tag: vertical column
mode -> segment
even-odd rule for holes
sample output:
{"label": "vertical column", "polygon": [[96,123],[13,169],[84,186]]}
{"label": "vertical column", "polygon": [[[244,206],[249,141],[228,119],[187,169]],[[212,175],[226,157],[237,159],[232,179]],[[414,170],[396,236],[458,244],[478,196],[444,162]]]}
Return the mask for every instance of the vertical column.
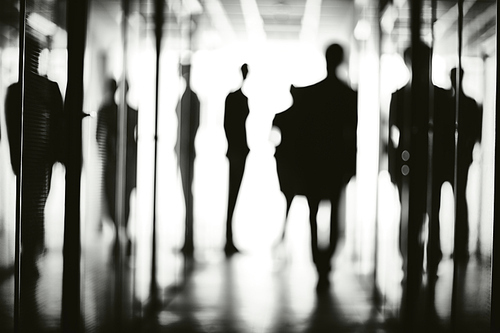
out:
{"label": "vertical column", "polygon": [[[21,258],[21,228],[22,182],[22,160],[23,152],[21,148],[20,157],[21,157],[19,173],[16,178],[16,210],[15,233],[15,265],[14,300],[14,329],[17,333],[20,329],[20,311],[21,307],[20,300],[21,282],[20,284]],[[20,95],[16,98],[20,98],[21,112],[21,121],[20,125],[21,141],[20,147],[23,147],[23,126],[24,104],[24,83],[25,61],[25,42],[26,20],[26,0],[21,0],[20,2],[19,33],[19,70],[18,79],[20,87]]]}
{"label": "vertical column", "polygon": [[155,0],[155,17],[154,15],[156,50],[156,66],[155,89],[155,109],[154,142],[154,163],[153,186],[153,218],[152,241],[152,254],[151,273],[150,294],[151,300],[150,305],[154,308],[158,305],[156,276],[157,272],[157,259],[156,238],[157,222],[156,218],[157,204],[157,179],[158,151],[158,127],[159,105],[160,65],[161,61],[160,61],[163,32],[164,10],[164,0]]}
{"label": "vertical column", "polygon": [[80,191],[82,156],[82,125],[83,87],[83,76],[84,56],[86,37],[87,11],[87,0],[74,0],[67,3],[68,60],[68,81],[65,104],[65,115],[67,122],[68,134],[66,138],[68,142],[66,172],[66,191],[65,206],[63,264],[64,262],[63,279],[62,314],[62,332],[79,332],[83,331],[80,313],[80,259],[81,255],[80,232]]}

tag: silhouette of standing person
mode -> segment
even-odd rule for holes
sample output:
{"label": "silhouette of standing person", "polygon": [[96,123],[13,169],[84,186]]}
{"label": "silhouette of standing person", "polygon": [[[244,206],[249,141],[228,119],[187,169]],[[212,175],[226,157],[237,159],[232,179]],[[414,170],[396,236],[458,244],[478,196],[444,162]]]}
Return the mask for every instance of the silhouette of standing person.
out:
{"label": "silhouette of standing person", "polygon": [[[248,99],[242,91],[241,86],[239,89],[231,93],[227,96],[225,101],[224,128],[228,144],[227,157],[229,161],[229,184],[228,203],[226,225],[226,243],[224,249],[227,256],[240,252],[234,244],[232,222],[233,224],[233,215],[236,203],[245,168],[246,161],[249,150],[246,134],[246,121],[249,114]],[[248,64],[241,65],[241,71],[243,82],[246,80],[248,73]]]}
{"label": "silhouette of standing person", "polygon": [[63,161],[63,153],[60,145],[63,122],[63,100],[58,84],[38,74],[41,45],[34,35],[27,33],[26,38],[26,53],[24,85],[24,108],[22,129],[23,137],[21,141],[21,87],[18,82],[8,87],[5,104],[5,112],[10,151],[10,158],[13,171],[16,176],[22,176],[22,189],[21,196],[22,210],[21,214],[22,226],[22,248],[23,260],[34,263],[38,254],[44,250],[44,211],[50,188],[53,164],[57,161]]}
{"label": "silhouette of standing person", "polygon": [[[98,111],[98,121],[96,133],[96,139],[98,143],[100,155],[104,163],[104,175],[105,197],[109,215],[115,224],[116,232],[120,232],[116,214],[117,154],[119,149],[118,144],[118,106],[115,100],[115,95],[118,88],[117,83],[114,79],[110,78],[106,83],[107,95],[103,104]],[[126,156],[125,177],[124,228],[125,236],[127,228],[130,212],[130,196],[133,190],[136,186],[137,156],[137,135],[138,114],[136,110],[127,105],[126,126],[125,140],[126,144]],[[127,235],[127,253],[131,252],[131,242]],[[128,83],[125,88],[128,92]]]}
{"label": "silhouette of standing person", "polygon": [[[450,75],[452,84],[453,100],[453,106],[456,106],[458,96],[458,131],[457,154],[457,173],[456,194],[457,198],[456,217],[456,238],[454,250],[454,256],[460,260],[466,260],[468,256],[469,221],[468,218],[468,207],[466,197],[466,191],[469,167],[472,163],[474,146],[481,141],[482,125],[482,112],[476,101],[464,93],[462,87],[462,82],[464,73],[463,68],[457,73],[457,68],[452,68]],[[457,91],[457,74],[460,84]]]}
{"label": "silhouette of standing person", "polygon": [[[58,161],[63,162],[64,158],[62,131],[63,127],[63,99],[57,83],[52,81],[38,73],[41,44],[32,30],[27,26],[25,45],[25,64],[24,87],[19,82],[15,83],[8,87],[5,104],[5,114],[10,153],[10,161],[14,174],[20,178],[21,186],[20,190],[21,210],[20,221],[21,225],[20,280],[20,319],[19,332],[26,332],[38,331],[43,325],[37,300],[40,271],[38,265],[45,251],[45,223],[44,212],[50,189],[53,164]],[[24,88],[24,109],[22,102],[23,96],[22,92]]]}
{"label": "silhouette of standing person", "polygon": [[186,210],[185,217],[185,240],[182,252],[187,255],[192,255],[194,252],[194,231],[193,200],[192,187],[194,171],[194,163],[196,155],[195,146],[195,140],[200,120],[200,103],[196,93],[191,90],[191,83],[190,79],[191,73],[191,65],[182,65],[181,70],[182,75],[185,81],[186,87],[180,102],[177,106],[176,110],[178,121],[178,132],[177,141],[175,149],[177,154],[181,177],[185,201]]}
{"label": "silhouette of standing person", "polygon": [[434,279],[437,274],[437,269],[441,256],[439,215],[440,205],[440,195],[442,184],[447,181],[453,184],[454,166],[454,115],[449,92],[433,85],[430,77],[431,50],[426,44],[420,41],[405,51],[404,55],[407,65],[411,72],[410,82],[404,87],[393,93],[391,98],[389,122],[390,136],[388,152],[391,181],[397,185],[401,203],[400,248],[403,259],[404,281],[402,310],[403,316],[411,315],[418,298],[423,274],[424,242],[422,235],[426,215],[429,215],[429,225],[427,251],[427,271],[429,278]]}
{"label": "silhouette of standing person", "polygon": [[[277,146],[275,154],[280,187],[287,201],[287,216],[294,195],[306,195],[310,212],[309,216],[311,231],[311,239],[312,257],[319,274],[318,289],[328,287],[331,262],[338,241],[338,208],[341,192],[356,171],[357,93],[338,78],[336,72],[343,59],[343,49],[339,44],[333,44],[326,49],[327,78],[313,85],[300,88],[292,87],[291,91],[294,101],[292,106],[286,111],[276,115],[273,124],[281,130],[281,143]],[[329,245],[323,250],[318,244],[317,216],[320,200],[329,200],[331,204],[330,229]]]}

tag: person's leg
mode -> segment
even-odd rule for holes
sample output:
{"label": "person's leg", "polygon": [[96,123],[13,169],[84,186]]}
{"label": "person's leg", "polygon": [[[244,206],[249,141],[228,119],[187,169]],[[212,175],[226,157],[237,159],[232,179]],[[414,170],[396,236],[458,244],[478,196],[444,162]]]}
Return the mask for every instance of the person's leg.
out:
{"label": "person's leg", "polygon": [[441,198],[441,192],[442,182],[438,181],[435,181],[432,187],[432,191],[431,196],[432,196],[431,203],[428,230],[427,261],[427,268],[429,276],[436,276],[439,263],[442,257],[440,241],[440,221],[439,217]]}
{"label": "person's leg", "polygon": [[236,158],[232,158],[229,163],[229,184],[228,203],[226,225],[226,243],[224,249],[227,255],[230,255],[239,252],[234,244],[233,235],[233,217],[236,204],[244,172],[245,167],[246,157],[241,159]]}
{"label": "person's leg", "polygon": [[182,249],[182,252],[187,255],[192,255],[194,251],[194,241],[193,218],[193,206],[192,183],[193,179],[192,174],[192,169],[194,165],[194,160],[189,160],[186,156],[185,158],[181,158],[180,171],[182,182],[185,204],[185,238],[184,245]]}
{"label": "person's leg", "polygon": [[310,226],[311,232],[311,242],[312,258],[314,263],[318,268],[319,260],[319,250],[318,246],[317,227],[317,216],[319,205],[319,200],[312,198],[308,197],[309,215]]}
{"label": "person's leg", "polygon": [[283,242],[285,238],[289,212],[290,210],[294,195],[285,194],[286,200],[286,207],[285,218],[281,236],[280,241],[281,242]]}
{"label": "person's leg", "polygon": [[469,232],[468,209],[466,195],[466,191],[468,174],[469,164],[463,164],[458,166],[456,193],[457,198],[456,217],[455,246],[453,253],[457,260],[463,261],[467,260],[469,253]]}
{"label": "person's leg", "polygon": [[332,197],[330,200],[331,204],[330,229],[330,238],[328,252],[328,257],[331,258],[334,254],[337,246],[339,235],[339,211],[340,197],[342,188],[338,188],[336,193]]}

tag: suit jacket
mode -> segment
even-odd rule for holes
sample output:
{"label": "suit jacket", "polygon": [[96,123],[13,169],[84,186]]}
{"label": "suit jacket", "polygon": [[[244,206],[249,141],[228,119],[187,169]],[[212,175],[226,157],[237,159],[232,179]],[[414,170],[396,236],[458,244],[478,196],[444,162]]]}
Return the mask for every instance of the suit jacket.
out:
{"label": "suit jacket", "polygon": [[[390,133],[388,152],[389,158],[389,169],[392,181],[401,189],[403,185],[404,177],[408,176],[412,184],[421,188],[425,189],[429,172],[432,171],[433,184],[441,184],[446,181],[453,183],[454,167],[454,133],[455,129],[454,112],[450,92],[435,86],[424,86],[412,90],[409,85],[394,92],[391,99],[389,123]],[[399,133],[399,137],[394,136],[396,127]],[[430,116],[432,111],[433,117],[432,122]],[[432,137],[432,144],[428,139]],[[430,164],[428,158],[432,159]]]}
{"label": "suit jacket", "polygon": [[357,124],[357,93],[334,77],[326,79],[311,86],[296,88],[292,86],[291,91],[294,101],[293,105],[286,111],[276,115],[273,124],[281,130],[281,143],[276,149],[275,156],[277,163],[277,169],[281,188],[284,193],[299,194],[320,197],[330,197],[356,173],[356,162],[357,142],[356,138]]}

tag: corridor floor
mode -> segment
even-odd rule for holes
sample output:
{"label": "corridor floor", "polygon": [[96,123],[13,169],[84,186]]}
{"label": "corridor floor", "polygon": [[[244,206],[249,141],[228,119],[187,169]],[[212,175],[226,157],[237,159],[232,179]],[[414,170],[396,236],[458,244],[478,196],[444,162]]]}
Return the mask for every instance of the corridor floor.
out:
{"label": "corridor floor", "polygon": [[181,290],[158,315],[158,327],[160,332],[233,332],[237,333],[282,332],[386,332],[376,322],[376,314],[372,306],[372,290],[368,278],[357,275],[347,266],[331,273],[331,284],[328,290],[316,291],[316,274],[313,263],[278,260],[262,255],[238,254],[228,259],[222,257],[205,263],[186,262],[188,272],[186,281]]}

